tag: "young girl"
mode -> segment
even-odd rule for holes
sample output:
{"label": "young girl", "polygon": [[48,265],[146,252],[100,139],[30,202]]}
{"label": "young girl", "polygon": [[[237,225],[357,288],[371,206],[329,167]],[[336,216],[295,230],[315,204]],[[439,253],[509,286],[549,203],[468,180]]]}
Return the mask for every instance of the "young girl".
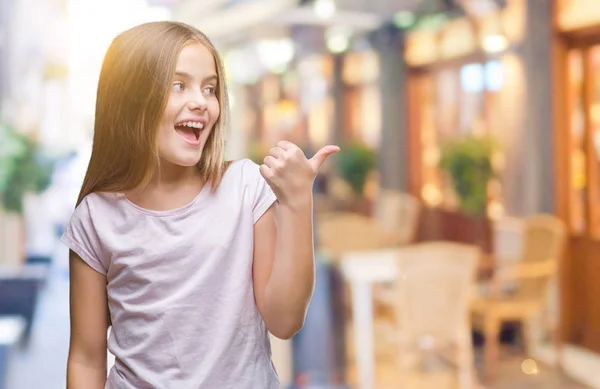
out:
{"label": "young girl", "polygon": [[[69,389],[226,389],[263,389],[280,387],[271,360],[268,333],[280,338],[290,338],[302,327],[314,282],[312,219],[312,184],[322,162],[339,148],[327,145],[309,161],[295,144],[282,141],[273,148],[260,167],[247,159],[225,164],[223,135],[227,116],[227,97],[221,60],[212,44],[200,31],[178,22],[145,23],[122,33],[113,41],[105,57],[98,86],[93,150],[77,206],[62,239],[70,249],[71,289],[71,337],[67,371]],[[107,347],[117,359],[107,378]],[[108,325],[113,326],[107,342]]]}

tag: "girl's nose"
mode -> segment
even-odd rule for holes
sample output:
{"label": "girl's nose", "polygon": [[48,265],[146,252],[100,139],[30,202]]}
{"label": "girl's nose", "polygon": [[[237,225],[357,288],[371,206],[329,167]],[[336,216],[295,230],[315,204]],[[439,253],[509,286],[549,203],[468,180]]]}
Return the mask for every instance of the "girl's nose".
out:
{"label": "girl's nose", "polygon": [[190,110],[196,110],[205,111],[207,107],[207,103],[206,98],[201,94],[200,94],[193,96],[188,103],[188,106]]}

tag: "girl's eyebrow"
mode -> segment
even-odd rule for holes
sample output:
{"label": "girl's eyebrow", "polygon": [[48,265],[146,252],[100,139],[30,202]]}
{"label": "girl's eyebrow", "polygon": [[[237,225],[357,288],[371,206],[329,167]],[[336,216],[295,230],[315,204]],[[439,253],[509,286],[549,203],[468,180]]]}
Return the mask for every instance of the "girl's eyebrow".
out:
{"label": "girl's eyebrow", "polygon": [[192,78],[187,72],[181,71],[176,71],[175,75],[182,78],[190,79]]}
{"label": "girl's eyebrow", "polygon": [[[189,73],[182,71],[176,71],[175,75],[178,77],[186,79],[193,79],[193,78]],[[213,82],[217,82],[219,80],[218,79],[217,75],[213,75],[215,74],[208,76],[203,79],[203,83],[211,81]]]}
{"label": "girl's eyebrow", "polygon": [[211,75],[204,78],[203,82],[210,82],[208,81],[214,82],[218,82],[218,78],[217,75]]}

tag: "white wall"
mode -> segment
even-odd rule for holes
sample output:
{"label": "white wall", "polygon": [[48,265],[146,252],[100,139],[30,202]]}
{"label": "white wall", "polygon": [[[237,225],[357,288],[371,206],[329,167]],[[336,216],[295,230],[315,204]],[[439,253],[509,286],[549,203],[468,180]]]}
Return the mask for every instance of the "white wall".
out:
{"label": "white wall", "polygon": [[145,22],[170,19],[170,10],[163,7],[149,7],[144,0],[106,0],[100,1],[78,0],[70,0],[68,8],[68,54],[69,76],[68,82],[69,124],[65,131],[68,138],[78,145],[92,137],[96,89],[102,62],[107,49],[115,36],[121,32],[138,24]]}

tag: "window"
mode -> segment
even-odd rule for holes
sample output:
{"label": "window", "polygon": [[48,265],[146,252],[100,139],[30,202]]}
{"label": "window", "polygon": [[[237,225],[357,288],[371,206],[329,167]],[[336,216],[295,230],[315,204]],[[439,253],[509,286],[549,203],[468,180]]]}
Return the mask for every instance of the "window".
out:
{"label": "window", "polygon": [[[447,68],[416,77],[415,85],[418,91],[418,105],[417,122],[421,146],[420,192],[423,199],[428,205],[455,208],[457,204],[454,192],[437,167],[440,155],[440,148],[443,143],[466,133],[488,134],[492,129],[489,122],[493,119],[488,113],[498,101],[496,94],[502,90],[504,85],[504,70],[502,62],[497,59],[482,63],[468,63],[459,67]],[[501,182],[497,181],[490,184],[490,201],[489,212],[491,216],[501,216],[504,210],[502,205]]]}

